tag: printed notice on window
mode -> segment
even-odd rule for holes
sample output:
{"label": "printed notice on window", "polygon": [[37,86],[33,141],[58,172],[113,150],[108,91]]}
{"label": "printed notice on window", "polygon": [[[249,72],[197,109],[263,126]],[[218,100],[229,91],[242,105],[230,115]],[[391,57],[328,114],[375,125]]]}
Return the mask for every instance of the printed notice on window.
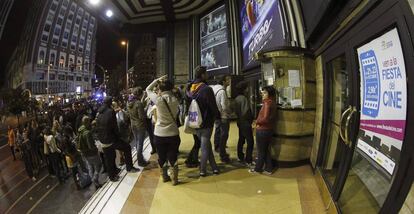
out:
{"label": "printed notice on window", "polygon": [[292,87],[300,87],[300,74],[299,70],[288,70],[289,86]]}

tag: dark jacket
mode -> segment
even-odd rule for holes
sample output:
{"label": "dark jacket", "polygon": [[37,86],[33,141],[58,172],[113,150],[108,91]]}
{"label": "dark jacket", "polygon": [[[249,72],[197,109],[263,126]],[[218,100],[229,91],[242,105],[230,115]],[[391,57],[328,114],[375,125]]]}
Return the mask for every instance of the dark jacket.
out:
{"label": "dark jacket", "polygon": [[220,116],[218,108],[216,102],[213,90],[205,83],[199,80],[196,80],[190,84],[189,85],[187,91],[187,96],[192,99],[196,100],[199,106],[200,110],[202,114],[203,124],[202,122],[201,128],[212,128],[216,119],[220,119]]}
{"label": "dark jacket", "polygon": [[253,120],[253,117],[249,102],[246,96],[244,95],[239,95],[235,98],[234,103],[234,110],[238,118],[237,121],[239,123],[247,123],[251,124]]}
{"label": "dark jacket", "polygon": [[257,123],[257,130],[273,130],[276,120],[277,107],[275,101],[271,99],[266,99],[264,100],[263,101],[263,105],[261,109],[257,118],[256,125]]}
{"label": "dark jacket", "polygon": [[145,129],[146,127],[146,121],[145,123],[146,115],[144,109],[144,105],[141,101],[137,100],[128,103],[128,112],[131,122],[131,127],[137,129]]}
{"label": "dark jacket", "polygon": [[111,144],[116,143],[120,140],[119,135],[116,118],[115,111],[111,108],[106,105],[103,105],[98,111],[99,115],[98,115],[96,120],[97,122],[96,126],[98,137],[102,144]]}

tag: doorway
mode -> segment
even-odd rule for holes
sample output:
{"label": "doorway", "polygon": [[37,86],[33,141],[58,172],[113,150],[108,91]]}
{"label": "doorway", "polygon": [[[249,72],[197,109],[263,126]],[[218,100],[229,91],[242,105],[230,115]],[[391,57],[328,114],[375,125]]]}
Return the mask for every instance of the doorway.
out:
{"label": "doorway", "polygon": [[402,194],[400,187],[412,182],[412,178],[404,178],[408,168],[412,166],[406,162],[399,161],[413,155],[406,153],[412,145],[406,145],[412,134],[405,132],[410,114],[407,78],[412,63],[413,41],[410,37],[410,31],[401,8],[398,2],[384,1],[351,28],[346,31],[340,38],[322,53],[322,59],[324,63],[324,86],[325,90],[323,130],[326,130],[322,139],[317,168],[328,190],[332,202],[341,213],[393,213],[388,210],[398,210],[401,206],[401,200],[389,195],[394,194]]}

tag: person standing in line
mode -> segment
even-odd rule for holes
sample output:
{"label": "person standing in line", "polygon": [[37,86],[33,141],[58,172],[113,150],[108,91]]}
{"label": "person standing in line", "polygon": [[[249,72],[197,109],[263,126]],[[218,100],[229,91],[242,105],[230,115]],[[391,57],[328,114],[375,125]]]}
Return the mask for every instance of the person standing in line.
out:
{"label": "person standing in line", "polygon": [[44,132],[44,154],[48,156],[50,161],[49,162],[53,171],[58,178],[60,182],[60,183],[64,183],[65,179],[64,178],[64,173],[61,169],[60,167],[61,159],[61,151],[58,147],[56,141],[56,140],[50,128],[48,127],[47,126]]}
{"label": "person standing in line", "polygon": [[200,66],[195,68],[196,78],[189,86],[187,94],[192,100],[196,100],[200,109],[202,120],[203,121],[200,128],[196,130],[196,134],[198,138],[201,142],[201,150],[200,173],[201,177],[207,176],[207,161],[209,162],[214,174],[219,174],[219,169],[216,163],[214,156],[210,139],[212,134],[214,123],[215,120],[220,117],[213,91],[207,84],[208,75],[205,66]]}
{"label": "person standing in line", "polygon": [[248,170],[253,173],[257,172],[259,173],[263,172],[263,166],[264,168],[264,173],[270,175],[273,173],[274,168],[270,152],[270,147],[272,139],[274,125],[275,123],[277,110],[276,99],[276,92],[273,86],[265,86],[261,92],[262,96],[262,100],[263,105],[260,111],[256,121],[256,135],[257,153],[258,155],[255,168]]}
{"label": "person standing in line", "polygon": [[23,132],[23,141],[21,145],[19,146],[23,155],[23,158],[25,166],[26,171],[28,176],[34,181],[36,181],[36,179],[34,175],[34,165],[33,160],[32,145],[29,138],[29,134],[27,130]]}
{"label": "person standing in line", "polygon": [[90,117],[86,116],[82,118],[82,124],[78,130],[78,134],[77,149],[79,150],[89,166],[89,173],[96,188],[102,187],[99,181],[99,177],[102,172],[102,163],[99,156],[98,152],[98,148],[96,147],[91,127]]}
{"label": "person standing in line", "polygon": [[14,161],[16,161],[15,148],[16,142],[16,138],[15,133],[12,127],[9,124],[8,129],[8,144],[11,150],[11,152],[13,156]]}
{"label": "person standing in line", "polygon": [[97,127],[98,137],[102,144],[106,162],[108,175],[111,181],[118,181],[119,177],[117,174],[115,159],[116,155],[115,149],[124,152],[127,172],[137,172],[140,170],[133,166],[131,148],[129,144],[121,141],[121,140],[117,124],[115,111],[111,108],[112,102],[112,97],[106,96],[104,100],[103,104],[99,110],[99,114],[97,117]]}
{"label": "person standing in line", "polygon": [[[252,159],[253,161],[252,154],[254,145],[254,141],[252,128],[253,118],[252,111],[247,96],[248,92],[246,84],[239,84],[237,87],[238,96],[235,99],[235,105],[234,109],[236,114],[238,118],[237,121],[237,125],[239,129],[239,137],[237,147],[237,151],[239,162],[246,163],[248,167],[252,167]],[[243,153],[243,145],[247,142],[246,154]]]}
{"label": "person standing in line", "polygon": [[[116,114],[117,126],[120,134],[121,142],[128,143],[132,142],[130,138],[131,136],[130,119],[128,114],[122,107],[122,102],[114,102],[113,101],[112,106]],[[116,154],[120,156],[120,165],[124,165],[125,163],[125,155],[120,151],[115,151],[118,153]]]}
{"label": "person standing in line", "polygon": [[136,147],[137,153],[138,166],[144,167],[148,165],[148,162],[144,159],[143,152],[144,143],[146,135],[146,115],[144,109],[144,105],[141,101],[144,93],[141,87],[138,87],[134,89],[133,93],[130,97],[128,104],[128,111],[130,118],[131,128],[133,135],[133,139],[132,146]]}
{"label": "person standing in line", "polygon": [[146,127],[150,142],[152,149],[151,154],[157,153],[156,152],[156,148],[153,141],[154,135],[154,124],[152,118],[152,109],[154,105],[155,105],[147,95],[144,91],[143,102],[145,105],[145,110],[144,108],[146,115],[145,116]]}
{"label": "person standing in line", "polygon": [[218,109],[220,113],[220,118],[215,121],[215,129],[214,140],[215,150],[219,152],[221,161],[225,163],[229,163],[230,159],[229,154],[226,152],[227,142],[229,135],[229,130],[230,126],[229,119],[231,113],[230,106],[230,102],[226,92],[227,87],[230,85],[231,77],[225,74],[221,79],[218,85],[212,86],[214,92],[217,105]]}
{"label": "person standing in line", "polygon": [[[154,135],[154,143],[156,147],[159,158],[158,161],[163,179],[164,182],[171,180],[173,185],[178,185],[178,166],[177,162],[180,142],[179,131],[177,121],[178,106],[179,104],[177,99],[172,92],[173,86],[171,81],[167,80],[167,75],[153,81],[146,89],[149,97],[156,97],[156,100],[151,100],[156,104],[157,120],[155,124]],[[153,92],[153,90],[158,84],[158,95]],[[172,168],[169,169],[168,162]],[[167,174],[169,170],[171,177]]]}

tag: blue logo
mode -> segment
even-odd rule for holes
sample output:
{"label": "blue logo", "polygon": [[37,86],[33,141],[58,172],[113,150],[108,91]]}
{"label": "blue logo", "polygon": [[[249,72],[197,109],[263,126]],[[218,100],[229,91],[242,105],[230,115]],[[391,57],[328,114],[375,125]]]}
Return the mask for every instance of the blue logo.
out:
{"label": "blue logo", "polygon": [[380,79],[379,68],[375,53],[372,49],[368,51],[360,54],[360,63],[362,67],[362,74],[363,88],[364,92],[363,95],[362,112],[363,114],[374,118],[378,116],[379,109],[380,103]]}

